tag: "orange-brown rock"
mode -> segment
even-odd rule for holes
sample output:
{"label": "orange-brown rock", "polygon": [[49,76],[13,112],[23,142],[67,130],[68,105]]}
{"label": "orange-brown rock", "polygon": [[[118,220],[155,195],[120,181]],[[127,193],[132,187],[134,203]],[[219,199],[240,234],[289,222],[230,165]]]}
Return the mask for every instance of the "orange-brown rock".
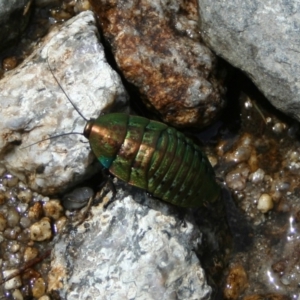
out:
{"label": "orange-brown rock", "polygon": [[211,51],[200,42],[198,23],[197,5],[196,1],[179,1],[171,4],[158,1],[127,1],[89,0],[99,17],[104,36],[110,44],[118,66],[126,79],[137,87],[142,99],[148,108],[157,113],[163,121],[177,127],[202,127],[207,125],[216,118],[224,104],[222,97],[224,90],[215,75],[216,60]]}

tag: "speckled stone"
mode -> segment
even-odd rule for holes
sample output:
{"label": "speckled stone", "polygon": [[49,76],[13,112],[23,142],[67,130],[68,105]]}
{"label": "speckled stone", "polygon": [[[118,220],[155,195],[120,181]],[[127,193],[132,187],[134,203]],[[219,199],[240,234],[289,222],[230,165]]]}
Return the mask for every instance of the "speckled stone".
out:
{"label": "speckled stone", "polygon": [[222,97],[224,90],[221,81],[215,76],[216,66],[216,58],[210,50],[200,42],[198,23],[197,5],[196,1],[147,1],[123,1],[93,0],[91,2],[100,18],[103,32],[105,37],[111,45],[117,63],[126,79],[137,87],[146,106],[156,112],[164,122],[177,127],[201,127],[210,123],[217,116],[224,104]]}
{"label": "speckled stone", "polygon": [[212,289],[207,284],[198,259],[194,251],[201,243],[201,234],[189,217],[185,218],[186,223],[178,221],[175,210],[159,201],[146,198],[144,193],[136,192],[136,189],[132,188],[136,193],[133,200],[131,196],[125,196],[123,189],[123,184],[119,182],[116,186],[118,193],[115,201],[104,210],[102,205],[92,208],[89,218],[82,224],[61,236],[56,242],[52,254],[51,272],[49,272],[48,291],[57,291],[62,298],[67,300],[76,299],[173,299],[208,299]]}
{"label": "speckled stone", "polygon": [[50,220],[48,217],[44,217],[39,221],[31,225],[30,230],[30,236],[31,240],[36,241],[44,241],[49,239],[52,237],[52,233]]}
{"label": "speckled stone", "polygon": [[0,120],[0,140],[1,162],[5,165],[9,172],[16,175],[31,188],[44,194],[52,194],[68,187],[89,176],[99,169],[99,163],[94,163],[94,157],[90,150],[89,144],[80,142],[85,139],[77,134],[40,141],[49,137],[69,132],[83,132],[85,122],[74,109],[58,85],[50,71],[49,66],[68,95],[77,106],[81,113],[88,118],[96,117],[104,110],[108,111],[116,105],[120,107],[124,106],[126,102],[126,95],[120,79],[116,72],[107,64],[102,46],[99,42],[99,38],[94,16],[90,10],[80,14],[67,22],[61,27],[54,28],[35,51],[20,65],[16,69],[5,73],[5,77],[0,82],[0,95],[1,99]]}

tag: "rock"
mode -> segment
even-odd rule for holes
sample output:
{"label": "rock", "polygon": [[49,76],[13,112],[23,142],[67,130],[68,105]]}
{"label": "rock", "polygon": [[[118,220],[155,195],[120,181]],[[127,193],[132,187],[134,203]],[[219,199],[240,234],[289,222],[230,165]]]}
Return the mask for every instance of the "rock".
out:
{"label": "rock", "polygon": [[0,48],[1,50],[7,46],[7,45],[15,40],[25,28],[27,24],[30,14],[30,10],[32,1],[30,0],[23,1],[13,0],[0,0],[0,24],[1,28],[0,37]]}
{"label": "rock", "polygon": [[[21,286],[22,284],[22,282],[20,276],[15,276],[15,277],[11,279],[4,283],[4,289],[6,290],[10,290],[15,289]],[[3,273],[3,278],[9,277],[9,276],[18,272],[18,269],[13,269],[9,270],[4,270]]]}
{"label": "rock", "polygon": [[39,252],[37,248],[33,247],[26,247],[24,254],[24,262],[27,262],[37,257]]}
{"label": "rock", "polygon": [[74,134],[42,141],[50,137],[71,132],[83,132],[85,122],[72,106],[66,97],[51,73],[50,68],[65,91],[86,118],[96,117],[104,110],[108,111],[116,105],[121,106],[126,104],[126,94],[119,77],[106,62],[103,48],[99,41],[93,13],[89,11],[80,14],[67,22],[60,28],[55,28],[45,39],[32,55],[14,70],[5,73],[5,77],[0,82],[1,109],[0,114],[0,151],[1,163],[5,165],[8,171],[16,175],[31,188],[44,194],[53,194],[77,183],[84,178],[90,176],[99,169],[99,163],[95,163],[94,158],[87,143],[82,143],[83,137]]}
{"label": "rock", "polygon": [[300,8],[298,0],[286,1],[265,1],[253,0],[231,2],[225,1],[198,0],[201,19],[201,30],[202,36],[209,46],[219,55],[236,67],[244,71],[271,102],[277,108],[299,120],[300,120],[300,86],[299,82],[300,72],[300,44],[299,35],[300,25],[299,21],[300,15]]}
{"label": "rock", "polygon": [[258,200],[257,209],[261,211],[262,213],[266,213],[272,209],[274,205],[273,204],[272,198],[269,194],[263,193]]}
{"label": "rock", "polygon": [[114,202],[104,209],[103,203],[91,209],[90,216],[84,223],[59,237],[52,252],[51,270],[49,273],[48,292],[56,291],[64,299],[172,299],[208,299],[212,290],[206,283],[204,274],[194,250],[198,247],[201,240],[201,234],[188,216],[183,222],[178,222],[176,215],[176,210],[158,200],[146,198],[144,192],[137,192],[137,188],[130,188],[130,194],[134,193],[134,199],[123,192],[124,184],[119,181],[115,180],[118,193]]}
{"label": "rock", "polygon": [[103,0],[92,0],[91,2],[98,14],[104,35],[110,44],[118,66],[125,77],[129,82],[136,86],[146,106],[157,113],[164,122],[176,127],[202,127],[207,125],[215,119],[224,105],[223,95],[224,89],[220,80],[216,76],[216,59],[212,52],[200,42],[198,24],[197,5],[196,1],[176,1],[171,3],[162,1],[149,1],[145,0],[137,2],[120,1],[114,2]]}
{"label": "rock", "polygon": [[44,280],[41,278],[37,278],[33,283],[32,287],[32,291],[33,297],[38,298],[44,295],[45,294],[46,286]]}
{"label": "rock", "polygon": [[241,265],[235,265],[230,268],[229,273],[226,280],[226,285],[224,291],[224,298],[227,299],[234,300],[238,299],[241,293],[245,290],[248,285],[248,282],[247,275],[243,266]]}
{"label": "rock", "polygon": [[87,187],[79,187],[81,188],[77,188],[66,194],[64,196],[62,200],[63,205],[65,209],[72,210],[81,208],[86,205],[90,198],[94,196],[94,192],[91,188]]}
{"label": "rock", "polygon": [[48,217],[44,217],[39,221],[31,225],[30,230],[30,236],[31,240],[36,241],[43,241],[48,240],[52,237],[52,233],[50,220]]}
{"label": "rock", "polygon": [[45,214],[45,216],[52,218],[55,220],[57,220],[64,214],[62,205],[61,205],[59,200],[51,200],[48,202],[44,203],[43,209]]}

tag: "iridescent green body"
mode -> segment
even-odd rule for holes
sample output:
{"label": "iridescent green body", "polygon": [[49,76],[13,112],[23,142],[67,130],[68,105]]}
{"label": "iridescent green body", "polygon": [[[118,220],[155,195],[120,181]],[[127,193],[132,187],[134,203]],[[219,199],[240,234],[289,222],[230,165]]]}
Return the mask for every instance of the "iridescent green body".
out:
{"label": "iridescent green body", "polygon": [[121,113],[114,113],[101,116],[94,120],[89,121],[85,127],[84,134],[89,140],[91,148],[101,164],[117,177],[130,184],[144,189],[156,197],[178,206],[187,207],[198,207],[205,201],[213,202],[220,196],[220,189],[215,180],[213,169],[208,160],[199,147],[177,130],[159,122],[136,116],[132,116]]}

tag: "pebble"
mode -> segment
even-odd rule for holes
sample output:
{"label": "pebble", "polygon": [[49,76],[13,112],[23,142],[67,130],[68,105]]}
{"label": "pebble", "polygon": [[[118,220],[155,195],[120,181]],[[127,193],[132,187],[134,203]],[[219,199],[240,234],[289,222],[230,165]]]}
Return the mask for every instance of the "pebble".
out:
{"label": "pebble", "polygon": [[32,200],[32,196],[33,196],[31,191],[27,189],[25,190],[20,191],[17,195],[18,199],[23,202],[28,203]]}
{"label": "pebble", "polygon": [[234,300],[238,299],[241,293],[245,290],[248,285],[248,282],[247,275],[242,265],[236,265],[230,269],[228,275],[226,279],[226,283],[224,291],[224,298],[229,300]]}
{"label": "pebble", "polygon": [[1,232],[5,230],[7,226],[7,221],[4,215],[0,212],[0,230]]}
{"label": "pebble", "polygon": [[[11,279],[4,283],[4,289],[8,290],[15,289],[21,286],[22,284],[22,282],[20,276],[15,276],[15,277]],[[14,273],[18,272],[18,269],[10,269],[12,270],[7,270],[3,271],[3,277],[5,278],[9,276]]]}
{"label": "pebble", "polygon": [[55,232],[58,233],[62,232],[65,227],[65,226],[67,222],[67,218],[64,216],[62,216],[62,217],[58,219],[55,223],[54,228],[55,228]]}
{"label": "pebble", "polygon": [[4,204],[5,203],[7,199],[5,194],[3,193],[1,193],[0,196],[0,205]]}
{"label": "pebble", "polygon": [[24,262],[27,262],[37,257],[39,252],[37,248],[31,247],[26,247],[24,254]]}
{"label": "pebble", "polygon": [[26,228],[30,227],[31,223],[30,219],[27,217],[21,217],[20,221],[20,225],[24,228]]}
{"label": "pebble", "polygon": [[51,238],[52,236],[52,232],[51,227],[50,220],[48,217],[44,217],[39,221],[31,225],[30,230],[30,236],[31,240],[36,241],[43,241]]}
{"label": "pebble", "polygon": [[8,239],[11,240],[16,240],[18,236],[21,232],[21,228],[18,226],[17,226],[13,228],[6,228],[4,231],[3,236]]}
{"label": "pebble", "polygon": [[44,278],[39,278],[35,280],[32,286],[32,293],[35,298],[38,298],[44,295],[45,293],[46,285],[43,279]]}
{"label": "pebble", "polygon": [[74,210],[79,209],[85,206],[88,202],[91,197],[93,197],[94,193],[94,192],[91,188],[87,187],[81,187],[75,189],[69,193],[64,196],[62,201],[64,206],[67,210]]}
{"label": "pebble", "polygon": [[227,174],[225,180],[229,188],[236,190],[243,190],[245,187],[247,178],[250,171],[249,167],[246,164],[242,163],[237,166],[237,167]]}
{"label": "pebble", "polygon": [[18,181],[19,181],[17,177],[10,174],[6,174],[4,177],[3,182],[4,185],[8,187],[13,187],[17,185]]}
{"label": "pebble", "polygon": [[[271,300],[290,300],[291,298],[287,296],[282,294],[270,293],[268,294],[256,294],[244,297],[243,300],[260,300],[264,299]],[[298,297],[297,300],[299,299]]]}
{"label": "pebble", "polygon": [[51,299],[48,295],[44,295],[37,300],[51,300]]}
{"label": "pebble", "polygon": [[36,202],[33,206],[29,208],[28,217],[32,220],[36,220],[40,219],[43,214],[43,207],[41,202]]}
{"label": "pebble", "polygon": [[268,194],[265,193],[261,195],[258,201],[257,208],[259,210],[263,213],[266,213],[273,208],[273,204],[272,197]]}
{"label": "pebble", "polygon": [[12,293],[13,299],[16,300],[22,300],[24,299],[22,294],[20,290],[19,289],[15,289]]}
{"label": "pebble", "polygon": [[59,200],[51,200],[47,202],[46,202],[43,207],[45,215],[45,216],[53,218],[54,220],[58,220],[63,214],[63,209],[62,205],[61,205]]}
{"label": "pebble", "polygon": [[20,216],[18,212],[14,207],[10,207],[9,211],[8,209],[7,218],[7,225],[10,227],[14,227],[18,225],[20,220]]}
{"label": "pebble", "polygon": [[17,65],[18,62],[16,57],[15,56],[11,56],[11,57],[4,58],[2,62],[2,68],[6,71],[14,69]]}
{"label": "pebble", "polygon": [[287,128],[286,124],[282,123],[278,123],[280,122],[276,123],[272,128],[272,129],[274,133],[279,134],[283,133],[283,131]]}
{"label": "pebble", "polygon": [[253,182],[254,183],[258,183],[263,181],[265,173],[264,170],[263,170],[259,168],[260,169],[258,169],[254,172],[249,175],[249,180]]}

